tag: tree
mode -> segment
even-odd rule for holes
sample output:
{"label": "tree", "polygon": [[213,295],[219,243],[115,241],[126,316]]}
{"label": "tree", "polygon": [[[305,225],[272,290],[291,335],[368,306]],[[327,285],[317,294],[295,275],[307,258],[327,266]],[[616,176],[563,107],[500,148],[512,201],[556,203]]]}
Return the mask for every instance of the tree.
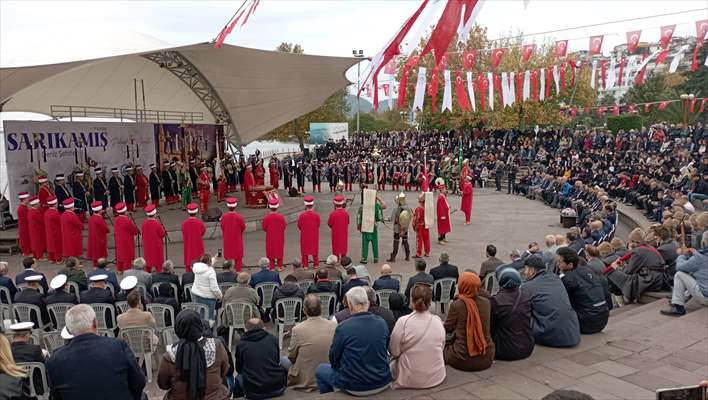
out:
{"label": "tree", "polygon": [[[687,90],[694,94],[692,86],[701,80],[698,79],[688,84],[688,79],[691,79],[692,74],[683,75],[678,73],[670,74],[656,73],[647,78],[642,85],[630,88],[624,96],[623,101],[628,104],[632,104],[663,101],[679,99],[681,94]],[[652,105],[649,113],[645,113],[642,106],[637,110],[642,113],[644,122],[649,125],[660,122],[677,123],[683,122],[684,116],[684,105],[681,101],[669,103],[663,111],[658,110],[658,104]],[[696,120],[700,115],[688,112],[687,118],[689,122]],[[699,92],[702,88],[696,88]]]}
{"label": "tree", "polygon": [[[695,94],[698,98],[708,97],[708,69],[700,65],[700,60],[706,60],[708,57],[708,45],[704,45],[698,55],[699,65],[698,70],[694,72],[688,71],[684,72],[685,80],[679,87],[681,93],[690,93]],[[706,107],[703,113],[694,117],[703,121],[708,121],[708,107]],[[696,111],[697,113],[700,106],[700,101],[699,99]]]}
{"label": "tree", "polygon": [[[279,127],[266,134],[265,137],[269,139],[280,140],[284,141],[297,140],[302,151],[305,147],[305,143],[308,138],[309,127],[311,122],[339,122],[346,121],[349,110],[349,106],[346,100],[347,90],[344,88],[337,91],[324,102],[322,106]],[[304,50],[301,45],[282,42],[276,49],[277,51],[286,52],[297,54],[304,54]]]}

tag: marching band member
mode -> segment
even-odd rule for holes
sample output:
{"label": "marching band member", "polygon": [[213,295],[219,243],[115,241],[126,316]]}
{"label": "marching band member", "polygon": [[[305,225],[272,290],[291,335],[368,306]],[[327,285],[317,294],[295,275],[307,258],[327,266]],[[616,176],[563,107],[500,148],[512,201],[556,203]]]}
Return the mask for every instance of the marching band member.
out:
{"label": "marching band member", "polygon": [[93,213],[88,220],[88,230],[87,257],[92,261],[94,268],[97,264],[99,259],[108,257],[108,239],[109,229],[105,221],[105,212],[101,201],[96,200],[90,205]]}
{"label": "marching band member", "polygon": [[231,197],[226,200],[228,209],[227,213],[223,215],[220,221],[220,225],[222,232],[223,246],[222,244],[224,260],[234,260],[237,272],[242,272],[242,263],[244,252],[243,236],[246,226],[243,217],[236,211],[237,203],[237,198]]}
{"label": "marching band member", "polygon": [[320,215],[314,209],[315,198],[309,195],[304,197],[304,204],[306,208],[304,212],[298,217],[297,225],[300,232],[300,244],[302,267],[307,270],[309,262],[309,257],[312,256],[314,269],[319,267],[318,251],[319,243]]}

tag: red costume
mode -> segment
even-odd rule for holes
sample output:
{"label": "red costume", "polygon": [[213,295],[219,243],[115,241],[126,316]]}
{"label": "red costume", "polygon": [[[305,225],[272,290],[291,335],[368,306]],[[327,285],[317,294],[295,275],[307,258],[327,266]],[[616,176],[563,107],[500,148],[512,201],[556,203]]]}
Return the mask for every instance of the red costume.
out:
{"label": "red costume", "polygon": [[205,234],[205,224],[194,216],[198,211],[198,206],[191,202],[187,207],[188,211],[191,215],[182,224],[184,264],[187,272],[191,271],[192,263],[199,260],[204,253],[203,235]]}
{"label": "red costume", "polygon": [[461,169],[460,176],[460,181],[459,186],[462,188],[467,181],[467,177],[470,176],[470,169],[468,165],[463,165]]}
{"label": "red costume", "polygon": [[314,268],[319,268],[318,252],[319,242],[320,215],[311,208],[314,203],[314,198],[310,196],[305,196],[305,205],[309,207],[298,218],[297,225],[300,232],[300,245],[302,266],[308,269],[309,260],[309,256],[312,256]]}
{"label": "red costume", "polygon": [[278,189],[279,187],[279,173],[277,165],[274,162],[273,165],[271,165],[269,169],[270,179],[270,184],[273,188]]}
{"label": "red costume", "polygon": [[217,202],[221,202],[225,199],[226,189],[226,181],[224,177],[223,176],[218,179],[217,188]]}
{"label": "red costume", "polygon": [[201,211],[202,213],[207,212],[210,193],[209,177],[205,169],[203,169],[201,174],[200,174],[198,179]]}
{"label": "red costume", "polygon": [[147,177],[142,173],[142,169],[139,169],[139,172],[136,177],[136,198],[137,206],[141,208],[147,206],[148,196],[148,191],[149,181]]}
{"label": "red costume", "polygon": [[258,164],[255,169],[255,184],[258,186],[264,186],[265,184],[265,173],[264,169],[262,165]]}
{"label": "red costume", "polygon": [[73,210],[74,203],[72,199],[68,199],[63,202],[65,210],[61,215],[62,247],[64,258],[69,257],[81,257],[83,253],[83,239],[82,232],[84,228],[83,224],[76,213]]}
{"label": "red costume", "polygon": [[447,202],[445,194],[441,192],[438,197],[437,202],[437,229],[439,235],[443,235],[449,233],[451,229],[449,210],[449,206]]}
{"label": "red costume", "polygon": [[270,261],[270,269],[273,270],[277,262],[278,270],[282,270],[283,264],[285,237],[285,231],[287,224],[285,217],[277,212],[277,208],[279,204],[279,200],[274,198],[269,200],[269,206],[272,211],[263,218],[262,227],[266,234],[266,256]]}
{"label": "red costume", "polygon": [[[146,262],[145,271],[151,273],[154,267],[157,273],[161,273],[164,260],[164,239],[166,234],[163,225],[157,219],[152,216],[148,216],[141,224],[141,229],[143,249],[143,255]],[[152,208],[146,208],[147,215],[154,215],[155,207],[151,205]],[[147,212],[148,209],[152,211]]]}
{"label": "red costume", "polygon": [[236,202],[236,198],[228,198],[227,203],[229,210],[221,219],[220,224],[223,240],[223,254],[225,260],[234,260],[237,272],[242,272],[242,261],[244,253],[243,240],[243,233],[246,227],[243,217],[239,213],[235,212]]}
{"label": "red costume", "polygon": [[332,253],[340,258],[348,253],[348,235],[349,215],[343,207],[345,200],[343,195],[337,195],[334,199],[335,205],[337,206],[333,212],[329,215],[327,223],[331,230],[331,237]]}
{"label": "red costume", "polygon": [[62,259],[62,243],[61,236],[62,238],[61,225],[61,215],[56,208],[48,208],[44,215],[44,220],[47,242],[47,251],[49,260],[53,263],[60,262]]}
{"label": "red costume", "polygon": [[44,258],[44,254],[46,250],[46,237],[43,214],[41,209],[39,207],[39,200],[36,198],[36,205],[29,209],[28,214],[29,229],[32,252],[35,259],[39,260]]}
{"label": "red costume", "polygon": [[40,210],[43,215],[45,211],[46,211],[48,207],[47,202],[50,197],[52,195],[50,190],[46,184],[42,184],[39,188],[38,193],[39,202],[40,206]]}
{"label": "red costume", "polygon": [[469,182],[465,182],[462,187],[462,195],[460,209],[465,215],[465,225],[470,223],[472,207],[473,197],[473,185]]}
{"label": "red costume", "polygon": [[[120,273],[131,268],[133,260],[135,259],[135,237],[139,231],[134,223],[128,216],[120,214],[114,219],[114,227],[116,262],[116,268]],[[117,207],[120,211],[122,206],[127,209],[127,206],[120,202]]]}
{"label": "red costume", "polygon": [[244,175],[243,191],[249,191],[255,184],[255,179],[252,172],[251,171],[248,167]]}
{"label": "red costume", "polygon": [[[23,203],[18,206],[17,213],[18,219],[19,241],[19,245],[24,256],[29,256],[31,253],[31,243],[29,227],[28,214],[29,209],[26,204]],[[25,193],[21,193],[20,196],[21,200],[30,197]]]}
{"label": "red costume", "polygon": [[87,253],[87,257],[92,260],[94,266],[96,266],[99,258],[108,258],[108,248],[107,248],[109,229],[101,212],[102,206],[102,202],[94,202],[91,206],[94,212],[95,213],[88,218],[88,232]]}
{"label": "red costume", "polygon": [[416,233],[416,257],[421,257],[423,254],[423,250],[426,257],[429,256],[430,250],[430,243],[429,230],[425,226],[425,213],[423,205],[419,205],[414,212],[414,217],[412,223],[414,229]]}

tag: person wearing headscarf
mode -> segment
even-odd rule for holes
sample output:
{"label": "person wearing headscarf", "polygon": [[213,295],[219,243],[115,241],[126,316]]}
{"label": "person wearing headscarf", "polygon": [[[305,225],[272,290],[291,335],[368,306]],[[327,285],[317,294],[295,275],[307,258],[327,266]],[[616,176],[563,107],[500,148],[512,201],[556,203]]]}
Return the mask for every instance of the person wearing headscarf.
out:
{"label": "person wearing headscarf", "polygon": [[450,306],[444,326],[447,333],[454,336],[448,339],[443,352],[445,363],[457,369],[468,371],[478,371],[487,369],[492,365],[495,353],[495,346],[490,333],[491,304],[487,298],[479,296],[481,284],[479,277],[471,272],[463,272],[458,279],[458,297]]}
{"label": "person wearing headscarf", "polygon": [[194,310],[184,310],[178,314],[175,324],[175,332],[179,340],[176,344],[168,346],[159,367],[157,382],[160,389],[167,390],[165,400],[225,400],[230,398],[229,390],[222,383],[229,370],[228,354],[223,344],[220,340],[208,337],[204,332],[204,328],[201,318]]}
{"label": "person wearing headscarf", "polygon": [[491,331],[496,350],[495,359],[509,361],[523,359],[529,357],[533,351],[535,343],[531,322],[532,312],[531,295],[520,287],[522,280],[519,272],[514,268],[504,268],[499,273],[499,292],[491,298]]}

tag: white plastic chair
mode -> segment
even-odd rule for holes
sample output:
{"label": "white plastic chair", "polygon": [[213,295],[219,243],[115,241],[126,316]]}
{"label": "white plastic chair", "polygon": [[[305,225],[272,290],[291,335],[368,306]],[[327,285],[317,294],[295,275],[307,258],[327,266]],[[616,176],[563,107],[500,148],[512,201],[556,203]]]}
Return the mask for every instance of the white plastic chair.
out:
{"label": "white plastic chair", "polygon": [[136,286],[137,289],[141,297],[141,299],[143,298],[147,298],[148,296],[148,290],[146,286],[146,285],[139,283]]}
{"label": "white plastic chair", "polygon": [[261,300],[260,305],[263,309],[267,309],[271,307],[273,295],[275,288],[281,286],[277,283],[273,282],[263,282],[265,283],[260,283],[255,286],[256,291]]}
{"label": "white plastic chair", "polygon": [[439,297],[439,300],[434,301],[436,308],[436,314],[440,316],[444,322],[447,314],[447,309],[452,300],[452,289],[456,283],[456,278],[443,278],[434,281],[433,286],[433,297],[434,299]]}
{"label": "white plastic chair", "polygon": [[7,304],[0,304],[0,321],[3,321],[8,320],[12,323],[16,322],[12,306]]}
{"label": "white plastic chair", "polygon": [[397,280],[402,286],[403,280],[403,274],[393,273],[389,275],[391,278]]}
{"label": "white plastic chair", "polygon": [[313,293],[320,299],[322,311],[322,317],[329,320],[336,310],[336,299],[337,297],[335,293],[327,292],[320,293]]}
{"label": "white plastic chair", "polygon": [[191,289],[193,285],[192,283],[188,283],[183,285],[183,298],[185,302],[191,302],[192,298],[191,293]]}
{"label": "white plastic chair", "polygon": [[55,303],[47,306],[47,308],[53,327],[57,330],[61,330],[65,325],[65,315],[68,310],[74,306],[74,304],[68,303]]}
{"label": "white plastic chair", "polygon": [[68,293],[73,293],[76,297],[77,301],[80,302],[80,289],[78,283],[77,283],[73,281],[67,281],[66,284]]}
{"label": "white plastic chair", "polygon": [[13,299],[11,295],[10,291],[7,287],[3,286],[0,286],[0,303],[11,305],[13,304],[12,301]]}
{"label": "white plastic chair", "polygon": [[169,285],[172,289],[173,298],[174,298],[177,303],[179,303],[180,302],[179,297],[179,291],[177,285],[173,283],[167,282],[158,282],[153,284],[151,289],[152,291],[153,298],[155,298],[159,297],[159,290],[160,286],[165,285]]}
{"label": "white plastic chair", "polygon": [[305,279],[303,280],[297,281],[297,284],[304,294],[306,294],[309,287],[314,284],[314,280],[309,279]]}
{"label": "white plastic chair", "polygon": [[168,327],[162,332],[162,336],[163,344],[166,348],[171,345],[178,342],[179,340],[174,330],[174,327]]}
{"label": "white plastic chair", "polygon": [[[40,308],[36,305],[24,303],[16,303],[12,306],[15,312],[16,320],[19,322],[34,322],[37,329],[44,330],[52,325],[49,323],[43,323],[42,316]],[[32,318],[32,314],[34,314],[35,318]]]}
{"label": "white plastic chair", "polygon": [[300,315],[302,308],[302,299],[295,297],[288,297],[276,301],[275,306],[276,319],[275,317],[276,332],[279,342],[279,348],[282,349],[285,326],[294,326],[300,319]]}
{"label": "white plastic chair", "polygon": [[51,332],[47,332],[42,335],[42,342],[46,350],[51,354],[57,349],[65,345],[65,340],[61,336],[61,331],[53,331]]}
{"label": "white plastic chair", "polygon": [[[35,362],[24,362],[22,363],[17,363],[17,366],[24,368],[28,371],[30,397],[43,400],[49,399],[49,393],[50,391],[45,366],[43,363]],[[41,378],[41,383],[42,387],[40,388],[36,386],[36,382],[34,378],[35,371],[39,371]],[[41,392],[44,394],[37,394]]]}
{"label": "white plastic chair", "polygon": [[[90,304],[96,315],[97,330],[99,335],[104,336],[114,337],[115,335],[114,331],[117,325],[116,320],[116,311],[114,305],[105,303],[94,303]],[[108,321],[106,321],[106,316],[109,316]]]}
{"label": "white plastic chair", "polygon": [[121,314],[125,312],[129,309],[129,305],[128,305],[127,301],[118,301],[114,303],[118,313]]}
{"label": "white plastic chair", "polygon": [[156,331],[160,334],[165,329],[173,325],[175,321],[175,311],[172,306],[165,304],[160,304],[152,303],[147,305],[147,310],[152,314],[155,319],[156,323]]}
{"label": "white plastic chair", "polygon": [[206,319],[208,315],[208,307],[204,304],[192,302],[184,302],[186,303],[182,303],[181,308],[183,310],[192,310],[198,313],[201,319]]}
{"label": "white plastic chair", "polygon": [[482,288],[486,290],[492,296],[496,294],[499,290],[499,285],[494,272],[488,273],[485,277],[482,282]]}
{"label": "white plastic chair", "polygon": [[395,290],[389,289],[381,289],[375,291],[377,301],[380,307],[388,309],[390,309],[389,300],[389,298],[392,294],[397,293]]}
{"label": "white plastic chair", "polygon": [[220,291],[221,289],[222,295],[231,287],[236,285],[232,282],[223,282],[218,284]]}
{"label": "white plastic chair", "polygon": [[233,351],[233,342],[234,332],[238,329],[245,330],[245,322],[254,316],[254,306],[250,303],[238,301],[225,304],[225,315],[224,317],[225,321],[221,321],[223,325],[228,327],[229,331],[228,344],[230,350]]}
{"label": "white plastic chair", "polygon": [[147,374],[147,378],[148,382],[152,382],[152,363],[153,351],[151,341],[154,334],[152,329],[145,327],[138,327],[132,328],[121,329],[119,333],[119,338],[125,340],[138,361],[138,365],[142,365],[143,361],[145,362],[145,367]]}

